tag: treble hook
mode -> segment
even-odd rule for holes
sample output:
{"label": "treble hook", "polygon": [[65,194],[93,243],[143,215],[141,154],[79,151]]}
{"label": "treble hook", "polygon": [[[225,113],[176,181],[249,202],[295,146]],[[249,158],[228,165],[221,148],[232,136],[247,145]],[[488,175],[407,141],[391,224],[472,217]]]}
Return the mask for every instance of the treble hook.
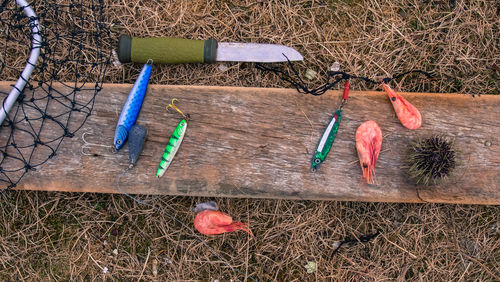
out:
{"label": "treble hook", "polygon": [[185,118],[189,118],[189,115],[184,114],[174,103],[175,101],[179,101],[178,100],[177,98],[173,98],[171,102],[171,103],[166,106],[166,108],[167,112],[169,108],[173,108],[174,109],[178,112]]}
{"label": "treble hook", "polygon": [[84,132],[82,135],[82,140],[84,143],[81,148],[81,154],[87,156],[95,156],[99,154],[93,154],[85,152],[85,149],[89,149],[89,150],[93,147],[111,148],[111,151],[113,153],[106,156],[111,156],[116,153],[116,150],[114,146],[109,145],[105,145],[96,143],[88,142],[85,138],[86,135],[89,134],[94,134],[89,132]]}

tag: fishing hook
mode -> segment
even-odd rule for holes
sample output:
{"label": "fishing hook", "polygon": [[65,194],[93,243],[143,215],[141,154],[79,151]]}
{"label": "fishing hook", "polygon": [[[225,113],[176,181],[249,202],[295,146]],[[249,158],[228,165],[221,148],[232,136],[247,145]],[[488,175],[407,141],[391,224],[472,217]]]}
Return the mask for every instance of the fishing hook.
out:
{"label": "fishing hook", "polygon": [[171,103],[166,106],[166,108],[167,112],[169,108],[173,108],[174,109],[178,112],[186,119],[190,118],[189,117],[189,115],[183,113],[174,103],[175,101],[179,101],[178,100],[177,98],[173,98],[171,102]]}
{"label": "fishing hook", "polygon": [[85,152],[85,149],[89,149],[89,151],[92,147],[111,148],[111,154],[105,155],[108,156],[112,156],[117,152],[114,146],[109,145],[105,145],[96,143],[88,142],[85,138],[86,135],[89,134],[93,134],[93,132],[84,132],[82,135],[82,140],[84,143],[81,148],[81,154],[87,156],[96,156],[96,154],[93,154]]}

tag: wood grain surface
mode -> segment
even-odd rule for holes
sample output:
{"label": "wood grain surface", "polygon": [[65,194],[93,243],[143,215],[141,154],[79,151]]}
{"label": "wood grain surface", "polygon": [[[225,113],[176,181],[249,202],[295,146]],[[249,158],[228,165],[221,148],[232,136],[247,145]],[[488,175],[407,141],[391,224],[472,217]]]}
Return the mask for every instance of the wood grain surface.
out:
{"label": "wood grain surface", "polygon": [[[401,126],[385,93],[351,91],[349,102],[344,108],[342,120],[336,141],[328,157],[316,173],[310,171],[312,154],[323,130],[337,106],[341,95],[340,91],[331,91],[322,96],[302,95],[291,89],[150,85],[138,121],[148,129],[148,137],[142,154],[136,166],[121,177],[119,183],[120,189],[128,193],[203,196],[397,202],[429,202],[485,204],[500,204],[500,96],[486,95],[477,96],[449,94],[401,93],[420,110],[423,117],[423,127],[413,132]],[[128,167],[128,148],[126,144],[117,154],[112,154],[109,148],[95,145],[111,145],[117,120],[132,85],[107,84],[97,98],[93,114],[75,137],[65,140],[56,157],[23,179],[17,189],[120,193],[117,184],[118,176]],[[409,181],[404,168],[404,160],[412,140],[433,134],[445,134],[453,139],[460,154],[458,167],[450,178],[438,186],[416,186]],[[354,139],[356,128],[366,120],[375,120],[381,127],[384,138],[376,170],[378,185],[365,185],[357,157]],[[160,180],[154,176],[163,150],[180,117],[176,112],[164,110],[172,98],[179,98],[178,107],[191,116],[184,141],[166,174]],[[9,83],[3,82],[0,87],[4,92],[9,89]],[[85,145],[82,137],[83,133],[90,144]]]}

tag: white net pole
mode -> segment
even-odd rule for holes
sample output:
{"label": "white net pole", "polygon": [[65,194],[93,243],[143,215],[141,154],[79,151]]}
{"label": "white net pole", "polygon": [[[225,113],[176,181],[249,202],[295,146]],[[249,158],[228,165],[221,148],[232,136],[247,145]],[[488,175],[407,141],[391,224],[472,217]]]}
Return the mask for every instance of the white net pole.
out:
{"label": "white net pole", "polygon": [[23,8],[25,14],[30,20],[30,24],[32,31],[32,46],[29,59],[24,69],[12,90],[10,92],[6,99],[3,101],[2,108],[0,111],[0,124],[4,121],[8,113],[16,101],[18,97],[23,90],[30,76],[34,69],[38,59],[40,52],[42,38],[40,34],[40,27],[39,22],[36,15],[34,11],[28,3],[24,0],[16,0],[16,2],[19,6]]}

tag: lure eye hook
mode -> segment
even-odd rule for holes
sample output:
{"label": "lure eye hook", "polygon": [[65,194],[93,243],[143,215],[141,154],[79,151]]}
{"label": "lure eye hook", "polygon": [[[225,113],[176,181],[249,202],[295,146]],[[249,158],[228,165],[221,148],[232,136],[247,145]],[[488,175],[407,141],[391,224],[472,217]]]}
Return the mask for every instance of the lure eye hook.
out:
{"label": "lure eye hook", "polygon": [[174,109],[178,112],[185,118],[187,118],[187,115],[182,112],[174,103],[175,101],[179,101],[178,100],[177,98],[173,98],[171,102],[171,103],[166,106],[166,108],[167,112],[169,108],[173,108]]}

